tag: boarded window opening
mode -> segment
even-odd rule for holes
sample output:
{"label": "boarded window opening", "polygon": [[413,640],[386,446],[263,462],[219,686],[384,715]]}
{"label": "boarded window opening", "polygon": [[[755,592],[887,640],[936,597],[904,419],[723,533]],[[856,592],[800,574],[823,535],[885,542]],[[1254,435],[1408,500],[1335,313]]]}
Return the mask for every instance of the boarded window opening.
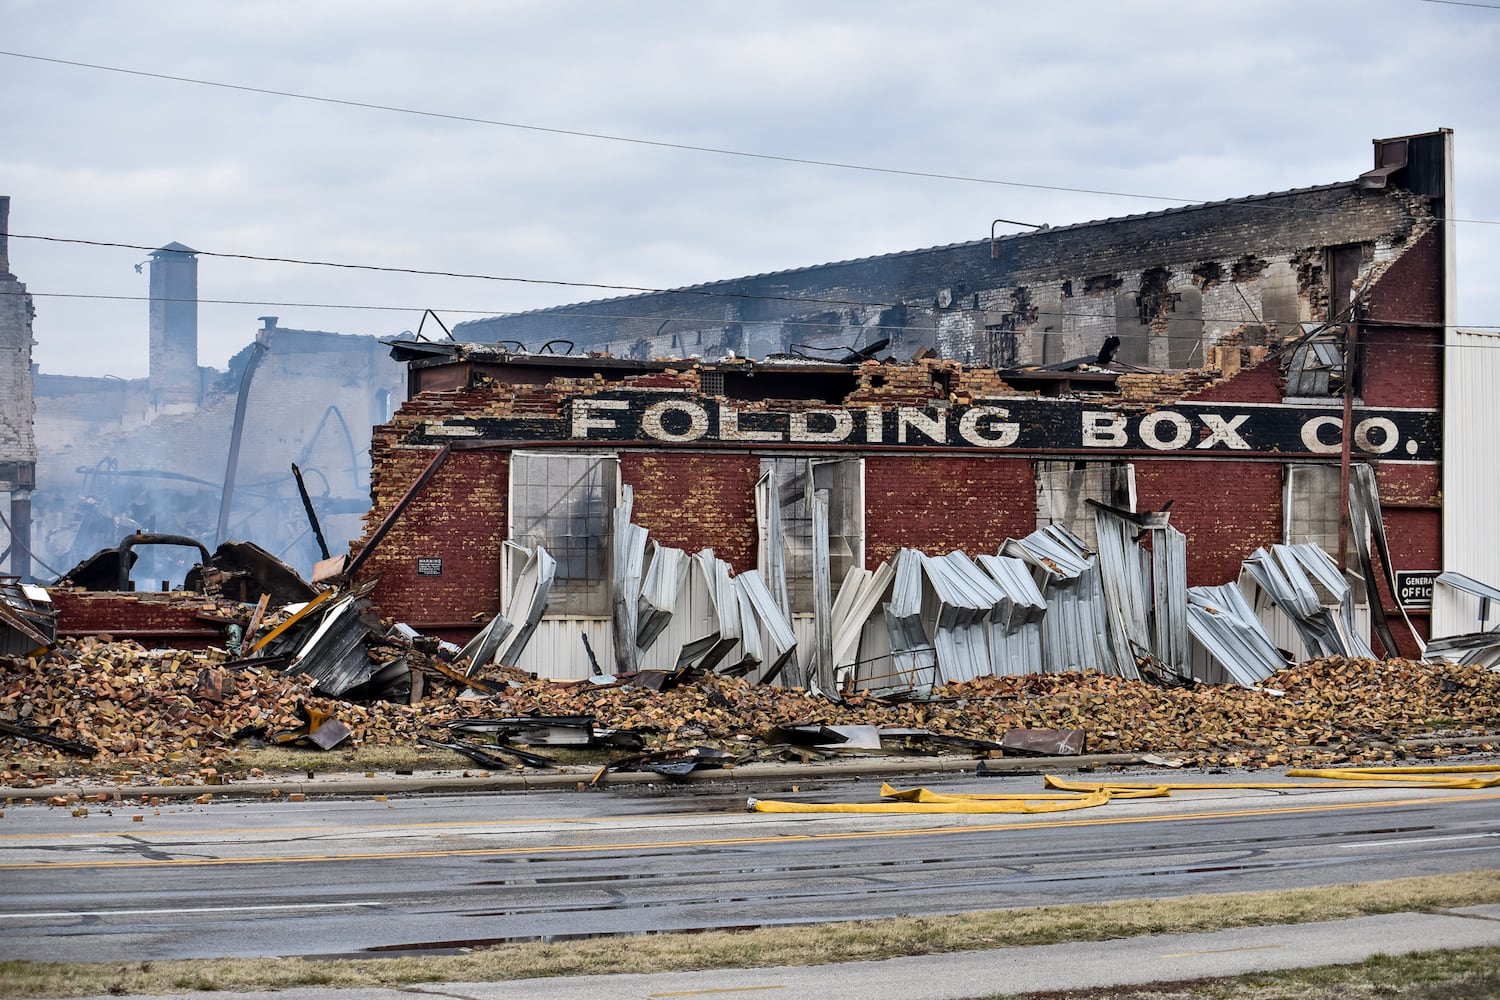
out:
{"label": "boarded window opening", "polygon": [[516,452],[510,458],[510,540],[529,548],[542,544],[556,560],[556,574],[548,603],[549,614],[603,616],[610,613],[610,560],[613,510],[618,497],[618,460],[612,456]]}
{"label": "boarded window opening", "polygon": [[[1337,565],[1340,524],[1344,506],[1340,499],[1341,471],[1338,465],[1287,465],[1284,510],[1284,537],[1287,544],[1317,543]],[[1367,605],[1368,600],[1355,539],[1350,536],[1343,573],[1353,591],[1354,603],[1360,606]]]}
{"label": "boarded window opening", "polygon": [[1127,462],[1037,461],[1035,471],[1037,494],[1037,525],[1039,529],[1054,524],[1062,525],[1079,537],[1091,548],[1097,547],[1097,534],[1093,507],[1086,500],[1093,499],[1113,507],[1135,511],[1135,489],[1133,465]]}
{"label": "boarded window opening", "polygon": [[793,613],[811,614],[813,610],[813,532],[812,499],[815,492],[827,492],[830,569],[831,587],[835,594],[851,568],[863,568],[863,461],[858,459],[819,460],[802,457],[764,457],[761,461],[761,472],[774,472],[778,491],[789,602]]}

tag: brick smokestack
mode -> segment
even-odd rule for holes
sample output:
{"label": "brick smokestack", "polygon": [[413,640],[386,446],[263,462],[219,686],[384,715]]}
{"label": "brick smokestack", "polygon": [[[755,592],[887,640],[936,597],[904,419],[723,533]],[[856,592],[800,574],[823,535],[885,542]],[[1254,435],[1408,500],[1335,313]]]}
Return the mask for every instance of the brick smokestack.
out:
{"label": "brick smokestack", "polygon": [[9,214],[10,204],[10,196],[0,195],[0,275],[10,275],[8,256]]}
{"label": "brick smokestack", "polygon": [[197,357],[198,319],[196,250],[175,242],[150,253],[150,306],[149,387],[153,403],[158,407],[194,406],[198,403],[199,379]]}

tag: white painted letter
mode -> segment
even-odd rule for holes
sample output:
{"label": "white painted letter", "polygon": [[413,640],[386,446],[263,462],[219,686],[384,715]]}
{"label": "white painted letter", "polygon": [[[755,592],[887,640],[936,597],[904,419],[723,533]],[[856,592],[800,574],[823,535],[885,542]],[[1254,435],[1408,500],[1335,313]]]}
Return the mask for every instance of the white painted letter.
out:
{"label": "white painted letter", "polygon": [[1238,414],[1226,421],[1221,415],[1209,413],[1210,414],[1199,414],[1199,418],[1212,433],[1197,445],[1197,449],[1205,449],[1221,443],[1234,450],[1249,450],[1250,446],[1237,431],[1249,418],[1249,414]]}
{"label": "white painted letter", "polygon": [[[1355,426],[1354,443],[1362,451],[1375,454],[1385,454],[1391,451],[1397,446],[1399,439],[1399,431],[1393,421],[1383,417],[1372,417],[1361,421]],[[1378,444],[1371,441],[1370,430],[1378,430],[1382,438]]]}
{"label": "white painted letter", "polygon": [[1124,447],[1127,443],[1126,420],[1123,415],[1102,411],[1084,411],[1082,415],[1082,444],[1087,447]]}
{"label": "white painted letter", "polygon": [[1019,435],[1019,424],[1007,421],[1008,409],[997,407],[984,406],[969,408],[960,419],[959,433],[963,439],[974,445],[984,447],[1008,447],[1015,444]]}
{"label": "white painted letter", "polygon": [[[814,410],[805,412],[794,412],[789,415],[789,441],[801,443],[837,443],[847,440],[853,430],[853,417],[847,410]],[[825,431],[813,431],[808,428],[808,417],[814,414],[830,417],[833,422],[833,428]]]}
{"label": "white painted letter", "polygon": [[[1191,438],[1192,428],[1187,418],[1174,411],[1159,411],[1148,415],[1141,420],[1139,427],[1139,434],[1143,442],[1149,447],[1156,450],[1174,450],[1183,448]],[[1164,423],[1170,425],[1172,432],[1171,437],[1164,440],[1158,435],[1158,428]]]}
{"label": "white painted letter", "polygon": [[1319,432],[1322,427],[1329,426],[1342,430],[1342,421],[1338,418],[1327,416],[1311,418],[1303,424],[1301,431],[1301,439],[1308,451],[1317,454],[1338,454],[1341,450],[1340,440],[1329,443],[1322,440]]}
{"label": "white painted letter", "polygon": [[575,399],[572,404],[572,429],[571,436],[576,439],[588,439],[590,430],[614,430],[618,428],[618,421],[612,416],[595,416],[596,411],[623,411],[628,409],[628,402],[624,400],[594,399]]}
{"label": "white painted letter", "polygon": [[907,444],[907,432],[909,428],[925,436],[934,444],[947,444],[947,412],[941,412],[934,416],[914,407],[900,407],[897,412],[898,422],[898,442]]}
{"label": "white painted letter", "polygon": [[[709,425],[707,413],[700,404],[683,400],[666,400],[649,405],[642,416],[642,428],[649,437],[668,442],[691,442],[699,439],[707,432]],[[673,433],[666,428],[663,421],[664,414],[675,412],[686,415],[690,426],[685,432]]]}

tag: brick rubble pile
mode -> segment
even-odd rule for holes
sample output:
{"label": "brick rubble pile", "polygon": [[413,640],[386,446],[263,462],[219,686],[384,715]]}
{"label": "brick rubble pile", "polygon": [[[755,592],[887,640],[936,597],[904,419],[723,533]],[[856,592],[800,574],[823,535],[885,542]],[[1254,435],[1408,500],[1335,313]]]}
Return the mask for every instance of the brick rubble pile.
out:
{"label": "brick rubble pile", "polygon": [[[260,667],[225,666],[222,651],[146,651],[132,642],[87,639],[66,641],[59,652],[45,657],[0,658],[0,722],[42,727],[49,735],[98,748],[91,769],[164,773],[226,766],[246,745],[237,733],[286,731],[299,725],[299,704],[338,720],[352,732],[340,749],[418,745],[419,738],[444,740],[448,720],[477,716],[592,715],[599,726],[644,732],[648,748],[707,745],[748,752],[762,746],[759,738],[775,726],[811,724],[918,728],[942,735],[997,741],[1010,729],[1083,729],[1089,753],[1156,753],[1204,766],[1311,765],[1402,757],[1398,742],[1437,736],[1485,736],[1500,726],[1500,676],[1477,668],[1403,660],[1316,660],[1282,671],[1259,690],[1203,686],[1167,688],[1092,672],[988,678],[942,687],[930,702],[892,702],[856,695],[838,705],[796,689],[761,686],[722,676],[702,677],[658,693],[645,687],[540,680],[514,671],[490,679],[505,686],[490,698],[458,698],[462,686],[434,679],[420,704],[357,704],[318,697],[303,679]],[[4,759],[58,764],[79,759],[67,751],[6,735],[0,739]],[[1449,750],[1411,750],[1412,755],[1444,755]]]}

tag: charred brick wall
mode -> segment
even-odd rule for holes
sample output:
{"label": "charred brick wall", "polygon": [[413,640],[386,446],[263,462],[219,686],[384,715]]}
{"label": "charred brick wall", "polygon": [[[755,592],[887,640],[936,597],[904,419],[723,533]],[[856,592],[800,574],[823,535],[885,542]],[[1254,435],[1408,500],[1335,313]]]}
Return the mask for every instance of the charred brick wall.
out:
{"label": "charred brick wall", "polygon": [[731,563],[736,573],[747,571],[757,566],[758,531],[753,490],[761,472],[757,456],[744,453],[671,453],[625,452],[620,455],[621,479],[635,490],[634,521],[648,530],[655,541],[693,553],[711,547],[717,556]]}
{"label": "charred brick wall", "polygon": [[1205,351],[1252,318],[1286,334],[1296,322],[1323,320],[1330,302],[1347,293],[1332,288],[1322,257],[1327,249],[1357,246],[1370,265],[1363,278],[1401,258],[1428,238],[1432,216],[1427,200],[1394,187],[1370,192],[1348,183],[1012,235],[996,241],[981,240],[699,285],[689,294],[666,292],[611,300],[607,319],[595,307],[569,306],[460,324],[458,336],[473,340],[515,339],[534,346],[564,328],[578,347],[638,358],[735,353],[757,357],[801,343],[830,348],[891,339],[884,352],[906,359],[923,346],[967,364],[999,366],[1053,362],[1097,352],[1107,335],[1121,336],[1121,361],[1177,368],[1202,363]]}
{"label": "charred brick wall", "polygon": [[201,648],[208,645],[222,645],[225,638],[224,624],[201,617],[214,606],[193,600],[191,595],[158,595],[121,592],[89,592],[55,589],[50,592],[58,617],[59,636],[108,634],[117,639],[131,639],[149,648]]}
{"label": "charred brick wall", "polygon": [[[25,285],[10,273],[8,253],[9,196],[0,196],[0,464],[36,462],[37,454],[33,425],[34,406],[31,367],[34,307]],[[4,474],[0,474],[0,491],[8,485]]]}
{"label": "charred brick wall", "polygon": [[1035,478],[1031,461],[1019,458],[871,456],[865,460],[865,563],[871,568],[888,559],[901,547],[912,547],[934,555],[960,548],[971,555],[996,552],[1005,538],[1025,536],[1036,528]]}

